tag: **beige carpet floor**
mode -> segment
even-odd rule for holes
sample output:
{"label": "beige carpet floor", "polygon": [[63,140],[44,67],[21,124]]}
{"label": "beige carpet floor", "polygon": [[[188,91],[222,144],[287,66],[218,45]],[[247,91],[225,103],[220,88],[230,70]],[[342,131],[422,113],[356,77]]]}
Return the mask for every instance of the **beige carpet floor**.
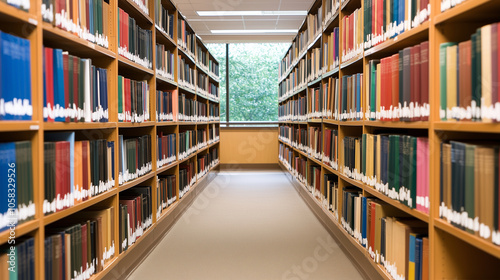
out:
{"label": "beige carpet floor", "polygon": [[130,280],[161,279],[218,279],[222,280],[229,279],[284,279],[292,280],[313,279],[363,279],[359,273],[307,206],[282,172],[252,172],[224,172],[219,174],[199,196],[154,250],[130,276]]}

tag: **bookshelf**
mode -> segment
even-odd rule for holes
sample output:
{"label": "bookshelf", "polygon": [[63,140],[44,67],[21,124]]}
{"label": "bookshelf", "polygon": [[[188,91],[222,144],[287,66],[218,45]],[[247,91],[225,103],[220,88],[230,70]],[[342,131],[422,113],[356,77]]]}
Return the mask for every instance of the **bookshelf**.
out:
{"label": "bookshelf", "polygon": [[[138,255],[144,255],[144,248],[152,248],[162,237],[166,231],[214,176],[218,172],[220,152],[219,123],[219,63],[185,21],[195,43],[190,52],[181,43],[180,21],[185,19],[174,3],[168,0],[94,0],[89,2],[102,5],[96,15],[102,12],[102,17],[95,18],[97,36],[93,37],[84,32],[90,22],[74,19],[82,29],[81,33],[67,31],[71,26],[54,26],[57,18],[54,1],[29,0],[30,8],[26,11],[8,4],[4,1],[0,1],[0,31],[29,40],[31,100],[33,110],[31,120],[0,120],[0,137],[3,142],[29,141],[31,145],[32,179],[32,198],[36,214],[30,219],[15,226],[15,236],[17,240],[33,238],[33,279],[47,279],[46,260],[51,258],[46,250],[46,240],[56,228],[75,224],[72,219],[89,211],[111,209],[113,220],[103,226],[109,230],[109,245],[114,244],[114,253],[109,255],[101,269],[87,275],[91,280],[122,276],[130,270]],[[109,190],[99,192],[70,206],[45,214],[43,210],[45,191],[44,143],[49,136],[61,134],[72,134],[77,141],[105,140],[113,146],[108,146],[109,176],[114,181]],[[91,59],[91,65],[104,70],[106,74],[100,81],[107,90],[99,89],[100,94],[106,93],[99,102],[107,112],[106,121],[78,122],[44,121],[45,91],[45,47],[67,51],[71,55],[81,59]],[[126,193],[140,186],[151,186],[150,200],[151,224],[128,250],[119,253],[120,227],[120,201]],[[120,135],[127,139],[148,136],[151,161],[151,170],[141,173],[135,178],[120,183]],[[119,54],[122,42],[124,29],[119,25],[120,9],[136,22],[138,27],[151,35],[147,54],[151,67],[141,59]],[[122,82],[119,77],[133,81],[142,82],[143,90],[135,101],[133,110],[139,110],[134,121],[120,119],[119,114],[126,113],[121,106],[126,93],[120,93]],[[160,133],[176,135],[174,158],[158,167],[157,159],[158,145],[157,137]],[[186,158],[179,160],[179,133],[186,130],[201,134],[195,140],[193,152]],[[197,106],[190,121],[177,120],[178,105],[177,100],[182,94],[189,96]],[[192,88],[179,83],[179,56],[187,60],[194,72],[202,74],[204,79],[198,84],[197,74],[191,77]],[[168,204],[158,197],[160,185],[158,178],[174,174],[177,178],[173,187],[173,196]],[[172,93],[170,117],[160,121],[158,113],[161,104],[157,98],[158,91]],[[192,181],[184,196],[180,197],[180,171],[188,161],[191,165]],[[0,247],[5,248],[12,234],[8,228],[0,231]],[[173,56],[169,61],[157,60],[157,45]],[[164,63],[165,69],[159,69],[159,62]],[[86,85],[83,79],[79,81],[82,88]],[[157,201],[166,204],[157,206]],[[138,87],[133,92],[140,92]]]}
{"label": "bookshelf", "polygon": [[[422,17],[400,31],[384,28],[385,37],[363,29],[358,31],[362,36],[370,35],[364,39],[361,52],[342,57],[345,37],[339,36],[338,66],[332,67],[329,54],[326,62],[320,62],[320,75],[312,77],[295,75],[300,69],[301,60],[310,58],[314,48],[322,45],[324,55],[328,36],[335,28],[339,28],[341,34],[350,22],[343,21],[344,17],[351,15],[357,8],[366,13],[370,8],[367,4],[385,1],[357,0],[318,0],[313,3],[307,16],[279,66],[279,103],[280,107],[279,162],[303,197],[325,225],[340,241],[365,273],[371,277],[382,279],[396,279],[394,268],[375,261],[371,249],[349,233],[350,229],[344,226],[344,199],[341,194],[353,190],[358,196],[383,202],[390,210],[424,224],[428,242],[428,274],[426,279],[471,278],[494,278],[496,268],[500,263],[500,247],[494,244],[492,238],[481,237],[481,233],[471,233],[459,228],[440,216],[441,194],[441,144],[456,140],[474,143],[484,139],[498,144],[500,127],[494,122],[440,119],[440,44],[447,42],[465,42],[478,28],[500,21],[498,14],[500,6],[498,1],[482,0],[466,0],[462,1],[428,0],[430,10],[421,11]],[[356,174],[346,166],[349,154],[345,154],[343,143],[350,138],[361,140],[364,134],[377,136],[390,135],[408,135],[417,139],[428,139],[428,184],[429,212],[418,210],[392,197],[363,174]],[[388,58],[407,48],[419,45],[428,40],[429,78],[428,120],[425,114],[413,121],[393,120],[383,120],[378,116],[379,108],[369,114],[370,93],[371,61]],[[363,75],[360,91],[361,116],[348,114],[347,119],[339,120],[343,104],[335,96],[335,88],[331,91],[332,99],[322,101],[327,110],[335,111],[329,116],[326,111],[319,116],[310,113],[310,101],[311,89],[318,89],[323,92],[331,85],[331,78],[340,80],[338,95],[342,95],[342,86],[347,86],[343,78],[359,73]],[[321,158],[315,157],[307,146],[311,146],[309,131],[311,127],[321,127],[318,139],[324,154],[327,147],[326,131],[337,130],[336,159],[339,165],[334,167],[325,153]],[[309,28],[308,17],[316,15],[319,6],[323,9],[322,29],[323,35],[321,39],[315,37],[306,42],[306,50],[300,48],[301,35]],[[338,190],[336,210],[332,210],[325,200],[330,196],[334,200],[332,192],[326,192],[327,174],[334,176]],[[321,168],[316,181],[313,171],[314,166]],[[354,108],[356,95],[348,104],[347,109]],[[305,146],[300,132],[301,128],[306,130]],[[455,6],[441,10],[441,5],[451,4]],[[301,97],[305,97],[305,106],[298,103]],[[311,185],[318,181],[317,190]],[[414,1],[420,5],[426,1]],[[359,158],[360,165],[366,160]],[[362,15],[361,22],[365,20],[366,15]],[[376,104],[384,101],[377,99]],[[425,4],[419,7],[424,10]]]}

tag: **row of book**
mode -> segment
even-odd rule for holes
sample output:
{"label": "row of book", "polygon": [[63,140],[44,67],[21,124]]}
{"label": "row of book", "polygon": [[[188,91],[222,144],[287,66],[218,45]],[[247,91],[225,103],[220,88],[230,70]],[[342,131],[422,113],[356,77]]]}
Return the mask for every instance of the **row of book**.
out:
{"label": "row of book", "polygon": [[210,58],[209,61],[209,71],[217,77],[219,77],[219,65],[217,61]]}
{"label": "row of book", "polygon": [[343,27],[341,31],[342,45],[342,61],[344,62],[352,59],[356,57],[362,53],[363,49],[363,36],[362,32],[363,26],[363,11],[360,9],[356,9],[352,14],[344,16],[342,19],[342,25]]}
{"label": "row of book", "polygon": [[471,35],[471,39],[460,43],[448,42],[440,45],[439,59],[440,63],[440,119],[445,120],[470,120],[486,122],[500,122],[500,93],[498,84],[500,80],[500,73],[498,65],[500,58],[498,47],[500,40],[499,32],[500,23],[493,23],[477,29],[475,33]]}
{"label": "row of book", "polygon": [[196,71],[197,73],[196,84],[196,88],[197,92],[205,96],[208,95],[208,76],[201,71]]}
{"label": "row of book", "polygon": [[352,187],[345,187],[338,191],[338,186],[330,184],[332,188],[329,192],[332,197],[332,211],[341,217],[341,225],[358,243],[365,247],[375,263],[382,265],[393,279],[429,279],[429,252],[428,225],[424,222],[409,217],[392,206],[378,199],[363,196],[362,190]]}
{"label": "row of book", "polygon": [[341,94],[339,98],[340,107],[339,120],[343,121],[350,120],[363,120],[363,111],[362,107],[363,101],[363,73],[358,73],[351,75],[346,75],[342,76],[342,83]]}
{"label": "row of book", "polygon": [[190,89],[194,91],[195,89],[195,79],[196,71],[193,66],[192,66],[188,63],[187,63],[186,59],[179,55],[178,60],[178,81],[179,85]]}
{"label": "row of book", "polygon": [[208,122],[209,120],[207,113],[207,104],[199,101],[188,98],[185,94],[181,94],[179,98],[179,105],[178,120],[182,121],[199,122]]}
{"label": "row of book", "polygon": [[177,154],[177,149],[176,134],[172,133],[164,135],[162,131],[157,136],[157,168],[168,165],[176,160]]}
{"label": "row of book", "polygon": [[495,143],[486,143],[451,141],[441,143],[440,152],[440,197],[439,216],[448,221],[453,225],[470,233],[492,242],[500,246],[500,236],[499,227],[500,223],[499,192],[499,146]]}
{"label": "row of book", "polygon": [[30,237],[30,238],[21,237],[15,239],[15,246],[11,246],[12,242],[5,244],[0,247],[0,279],[4,279],[8,280],[13,279],[18,279],[35,280],[35,243],[34,238]]}
{"label": "row of book", "polygon": [[279,126],[279,140],[280,140],[305,153],[309,153],[308,136],[306,128],[300,128],[302,127],[297,128],[289,126]]}
{"label": "row of book", "polygon": [[172,40],[174,37],[174,22],[175,12],[173,13],[167,9],[162,5],[161,0],[155,0],[155,4],[154,2],[155,8],[155,23],[158,29],[159,28],[162,32],[166,33]]}
{"label": "row of book", "polygon": [[209,103],[209,121],[219,121],[220,119],[220,112],[219,105],[217,104]]}
{"label": "row of book", "polygon": [[24,11],[28,12],[30,8],[30,1],[28,0],[4,0],[3,2],[7,3],[8,4]]}
{"label": "row of book", "polygon": [[174,59],[174,52],[171,51],[165,48],[165,46],[161,44],[156,44],[156,74],[162,77],[174,81],[175,62]]}
{"label": "row of book", "polygon": [[111,189],[114,185],[114,156],[115,150],[113,141],[107,141],[106,139],[75,141],[75,132],[55,132],[45,134],[44,151],[44,192],[43,213],[47,214],[63,210]]}
{"label": "row of book", "polygon": [[33,115],[31,81],[31,60],[30,41],[26,39],[22,38],[0,31],[0,81],[2,82],[0,86],[0,120],[31,120]]}
{"label": "row of book", "polygon": [[286,79],[279,84],[279,90],[278,94],[280,102],[284,100],[291,95],[296,91],[303,88],[307,85],[307,63],[306,58],[302,58],[298,63],[296,68],[288,75]]}
{"label": "row of book", "polygon": [[44,105],[43,112],[44,120],[50,122],[107,122],[109,114],[108,111],[108,87],[107,70],[91,65],[92,61],[89,59],[84,59],[71,55],[67,52],[60,49],[53,49],[48,47],[44,47],[43,57],[44,65]]}
{"label": "row of book", "polygon": [[324,72],[333,70],[339,66],[339,27],[334,27],[333,31],[329,34],[325,34],[323,41],[323,66],[326,67]]}
{"label": "row of book", "polygon": [[324,71],[325,64],[324,63],[323,50],[321,44],[319,47],[313,48],[310,50],[309,54],[306,59],[307,63],[307,81],[310,82],[316,79],[322,75]]}
{"label": "row of book", "polygon": [[49,0],[42,0],[41,11],[43,21],[50,23],[56,27],[69,32],[81,38],[105,48],[109,48],[108,35],[111,27],[108,20],[112,9],[108,0],[69,1]]}
{"label": "row of book", "polygon": [[279,160],[290,170],[292,170],[290,165],[291,164],[289,163],[294,161],[292,160],[294,156],[293,149],[288,146],[281,143],[279,143],[279,151],[278,156],[279,154]]}
{"label": "row of book", "polygon": [[192,130],[185,130],[187,131],[179,132],[179,151],[178,160],[182,160],[188,157],[192,154],[197,150],[196,144],[197,140],[196,135],[196,131]]}
{"label": "row of book", "polygon": [[430,0],[363,0],[364,14],[364,26],[363,33],[365,49],[375,46],[388,39],[418,26],[429,19],[431,10],[430,9]]}
{"label": "row of book", "polygon": [[343,157],[339,160],[344,163],[342,173],[350,178],[360,181],[386,195],[390,198],[399,201],[405,205],[425,213],[429,213],[429,144],[427,138],[402,135],[382,135],[364,134],[360,137],[345,137],[340,146],[343,151]]}
{"label": "row of book", "polygon": [[185,50],[190,56],[194,58],[195,57],[196,39],[196,35],[186,27],[186,22],[183,18],[179,17],[178,19],[177,26],[178,28],[177,33],[178,35],[177,44]]}
{"label": "row of book", "polygon": [[141,123],[150,120],[150,106],[149,85],[147,81],[137,81],[118,75],[118,120],[121,122],[134,122]]}
{"label": "row of book", "polygon": [[46,237],[44,241],[44,246],[45,256],[44,260],[45,270],[45,279],[88,279],[93,275],[103,270],[115,254],[114,230],[114,207],[97,210],[85,210],[77,213],[71,216],[71,220],[60,222],[46,229]]}
{"label": "row of book", "polygon": [[173,90],[163,91],[157,90],[157,102],[156,100],[157,108],[156,112],[157,116],[156,119],[159,121],[177,121],[178,119],[178,104],[179,103],[178,99],[178,95],[177,88]]}
{"label": "row of book", "polygon": [[288,100],[283,104],[279,106],[279,114],[278,121],[307,121],[306,100],[306,96],[300,96],[296,99],[292,99]]}
{"label": "row of book", "polygon": [[211,156],[213,156],[209,153],[207,153],[203,155],[198,155],[197,162],[197,180],[201,179],[204,176],[208,173],[211,167],[211,163],[212,161]]}
{"label": "row of book", "polygon": [[323,141],[324,141],[321,157],[323,162],[331,167],[335,170],[338,170],[338,130],[332,129],[325,127],[323,135],[324,137]]}
{"label": "row of book", "polygon": [[208,140],[207,129],[205,128],[199,128],[198,127],[196,137],[197,135],[197,139],[196,146],[197,144],[197,149],[201,149],[208,146]]}
{"label": "row of book", "polygon": [[119,135],[119,184],[121,185],[127,182],[149,173],[152,169],[152,158],[151,135],[145,135],[140,137],[130,138],[126,137],[123,135]]}
{"label": "row of book", "polygon": [[119,7],[118,24],[118,39],[119,43],[118,54],[148,69],[152,69],[152,58],[153,54],[152,37],[152,30],[143,29],[137,24],[135,19],[129,16],[130,15]]}
{"label": "row of book", "polygon": [[430,115],[429,96],[429,42],[426,41],[412,47],[408,47],[389,57],[374,60],[370,60],[367,66],[366,91],[366,99],[367,103],[366,114],[366,118],[371,120],[394,121],[427,121]]}
{"label": "row of book", "polygon": [[209,137],[208,144],[210,145],[219,141],[220,137],[220,130],[218,125],[214,124],[213,124],[209,126]]}
{"label": "row of book", "polygon": [[340,5],[340,0],[327,0],[325,1],[324,2],[324,15],[324,24],[326,24],[329,20],[333,18],[334,15],[338,12]]}
{"label": "row of book", "polygon": [[4,231],[12,225],[20,224],[33,219],[36,212],[34,200],[33,177],[33,172],[32,149],[30,141],[20,141],[16,142],[10,142],[0,143],[0,166],[1,171],[0,180],[0,197],[6,201],[0,204],[0,232]]}
{"label": "row of book", "polygon": [[152,211],[153,207],[152,202],[152,186],[136,186],[121,192],[120,191],[119,204],[119,234],[120,240],[119,251],[120,253],[125,251],[137,241],[152,224],[153,220]]}
{"label": "row of book", "polygon": [[208,53],[202,48],[200,44],[197,44],[196,53],[196,60],[207,72],[208,70],[209,64],[208,59],[209,61]]}
{"label": "row of book", "polygon": [[308,32],[308,43],[312,43],[315,38],[320,34],[321,34],[323,27],[323,9],[321,4],[315,11],[312,11],[313,13],[308,14],[306,18],[307,28]]}
{"label": "row of book", "polygon": [[179,198],[182,198],[190,189],[195,183],[196,182],[196,178],[195,161],[191,160],[179,166]]}
{"label": "row of book", "polygon": [[307,150],[309,155],[318,160],[322,160],[321,156],[323,151],[323,139],[322,134],[321,127],[318,127],[310,126],[308,130],[307,136],[308,136],[308,144]]}
{"label": "row of book", "polygon": [[217,101],[219,101],[219,86],[214,83],[210,82],[209,85],[207,95],[210,99],[210,97],[216,100]]}
{"label": "row of book", "polygon": [[132,0],[132,2],[136,4],[142,12],[149,16],[149,0]]}
{"label": "row of book", "polygon": [[157,187],[157,193],[156,197],[157,199],[156,203],[157,207],[156,216],[156,220],[158,221],[163,211],[177,200],[177,196],[176,192],[177,186],[176,174],[172,175],[162,175],[158,176]]}

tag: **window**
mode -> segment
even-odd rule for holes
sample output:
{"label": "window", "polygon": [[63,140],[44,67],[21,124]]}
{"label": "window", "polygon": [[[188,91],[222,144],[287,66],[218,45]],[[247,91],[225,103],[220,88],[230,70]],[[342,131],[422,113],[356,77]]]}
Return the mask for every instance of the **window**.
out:
{"label": "window", "polygon": [[[226,74],[225,64],[226,60],[225,54],[226,44],[209,44],[208,48],[214,53],[220,64],[221,76],[220,90],[221,102],[221,121],[236,122],[276,122],[278,118],[278,65],[285,52],[288,48],[290,44],[276,43],[239,43],[235,44],[229,44],[229,50],[228,54],[229,62],[229,72]],[[229,106],[226,106],[226,94],[229,94]],[[229,92],[226,88],[226,77],[229,81]],[[226,116],[227,108],[229,108],[229,120],[226,120]]]}

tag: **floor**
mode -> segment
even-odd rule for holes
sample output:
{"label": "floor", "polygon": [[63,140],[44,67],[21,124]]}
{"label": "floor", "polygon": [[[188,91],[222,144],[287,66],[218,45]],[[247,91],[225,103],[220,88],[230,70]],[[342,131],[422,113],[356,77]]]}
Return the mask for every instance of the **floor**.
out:
{"label": "floor", "polygon": [[248,171],[228,172],[224,171],[217,176],[196,199],[170,231],[138,268],[130,275],[129,280],[160,279],[232,279],[286,279],[290,280],[313,279],[363,279],[360,274],[310,210],[282,172],[264,172]]}

